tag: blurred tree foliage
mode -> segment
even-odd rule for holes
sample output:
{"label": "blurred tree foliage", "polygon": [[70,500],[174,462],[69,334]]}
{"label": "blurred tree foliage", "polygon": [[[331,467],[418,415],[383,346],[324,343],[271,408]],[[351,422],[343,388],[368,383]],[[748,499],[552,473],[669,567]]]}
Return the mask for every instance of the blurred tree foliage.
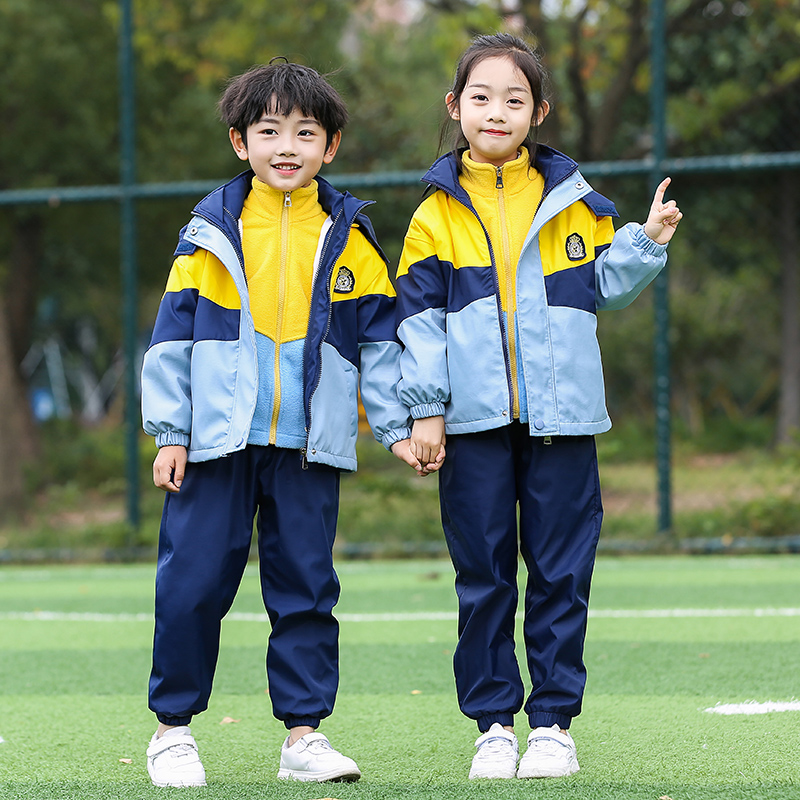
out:
{"label": "blurred tree foliage", "polygon": [[[644,157],[649,151],[648,1],[432,0],[425,2],[227,0],[134,0],[138,168],[140,181],[223,180],[240,171],[215,108],[227,78],[279,54],[326,72],[348,101],[352,118],[330,174],[424,169],[436,155],[444,100],[458,56],[473,34],[503,29],[522,31],[540,45],[552,77],[553,110],[540,137],[581,161]],[[671,189],[687,216],[670,251],[676,409],[696,431],[709,415],[783,414],[785,430],[797,425],[800,400],[780,395],[799,369],[791,319],[797,319],[797,172],[788,176],[735,174],[677,176]],[[0,0],[0,52],[5,86],[0,96],[0,189],[116,183],[118,177],[117,4],[114,0]],[[35,435],[23,413],[25,381],[16,369],[33,343],[53,338],[100,375],[120,350],[117,205],[95,202],[58,207],[0,207],[0,488],[0,507],[21,490],[14,464],[35,456]],[[800,149],[800,0],[669,0],[668,11],[669,154],[682,156]],[[600,318],[612,413],[651,414],[651,310],[646,295],[628,310]],[[197,198],[147,200],[139,204],[142,343],[144,347],[166,276],[176,235]],[[421,195],[421,187],[359,193],[379,200],[370,212],[389,255],[396,264],[406,224]],[[617,203],[623,220],[642,218],[651,200],[643,179],[621,178],[595,182]]]}

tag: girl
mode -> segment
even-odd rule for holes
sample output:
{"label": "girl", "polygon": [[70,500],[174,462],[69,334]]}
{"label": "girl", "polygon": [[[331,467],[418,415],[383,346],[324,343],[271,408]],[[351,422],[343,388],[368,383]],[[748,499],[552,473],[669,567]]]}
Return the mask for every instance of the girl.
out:
{"label": "girl", "polygon": [[[459,640],[453,661],[460,708],[480,728],[469,778],[563,777],[579,770],[569,722],[580,712],[585,680],[583,654],[590,583],[602,515],[594,435],[609,429],[596,327],[596,310],[625,307],[666,264],[666,246],[682,216],[674,201],[662,202],[669,178],[658,187],[645,225],[631,223],[613,233],[614,204],[590,188],[573,161],[554,149],[536,144],[532,134],[550,111],[543,89],[545,74],[536,55],[523,40],[507,34],[476,37],[459,62],[453,87],[444,98],[449,116],[460,125],[461,145],[437,160],[423,179],[433,188],[411,220],[397,274],[399,338],[403,342],[401,396],[414,417],[411,451],[425,465],[442,456],[447,433],[447,457],[439,473],[442,523],[455,569],[459,609]],[[514,641],[519,551],[528,570],[523,631],[532,688],[524,708],[531,726],[527,751],[517,766],[518,746],[512,723],[524,700]]]}

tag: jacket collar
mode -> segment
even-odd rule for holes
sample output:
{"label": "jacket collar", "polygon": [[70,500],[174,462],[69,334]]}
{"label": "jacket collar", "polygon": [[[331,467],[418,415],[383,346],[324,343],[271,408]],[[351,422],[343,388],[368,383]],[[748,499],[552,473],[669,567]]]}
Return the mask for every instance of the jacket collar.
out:
{"label": "jacket collar", "polygon": [[[426,173],[421,180],[433,186],[444,190],[466,205],[471,205],[467,194],[459,184],[457,166],[463,150],[449,152],[437,159]],[[535,166],[544,178],[545,183],[544,192],[545,196],[555,186],[563,181],[578,169],[578,164],[572,159],[559,151],[545,145],[537,145],[535,161]]]}
{"label": "jacket collar", "polygon": [[[202,217],[224,231],[232,241],[239,241],[239,222],[245,199],[251,190],[253,178],[255,174],[252,170],[246,170],[202,199],[194,208],[194,213]],[[343,225],[349,226],[356,224],[384,260],[387,260],[377,241],[371,221],[361,212],[370,202],[360,200],[348,192],[341,192],[318,175],[315,179],[318,185],[318,195],[320,203],[327,214],[335,221],[341,216]]]}

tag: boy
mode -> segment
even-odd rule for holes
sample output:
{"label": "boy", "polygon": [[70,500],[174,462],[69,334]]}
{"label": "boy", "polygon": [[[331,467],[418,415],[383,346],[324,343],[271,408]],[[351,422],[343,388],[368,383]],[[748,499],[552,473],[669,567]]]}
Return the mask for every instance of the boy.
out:
{"label": "boy", "polygon": [[308,781],[357,780],[361,774],[355,762],[333,749],[317,727],[332,711],[338,684],[338,624],[332,613],[340,591],[331,556],[338,508],[339,472],[356,468],[359,375],[362,400],[376,438],[408,464],[420,468],[408,448],[409,416],[397,397],[399,350],[394,331],[394,292],[362,202],[316,177],[321,165],[333,161],[348,116],[342,99],[320,75],[307,67],[274,61],[234,78],[221,98],[220,111],[236,155],[252,167],[202,200],[181,235],[142,371],[143,426],[159,448],[153,467],[155,485],[166,491],[156,579],[155,630],[149,704],[160,722],[147,750],[149,775],[156,786],[205,785],[205,774],[188,722],[207,707],[219,648],[220,623],[233,601],[247,561],[256,511],[262,594],[271,624],[266,666],[274,714],[290,731],[281,751],[278,777]]}

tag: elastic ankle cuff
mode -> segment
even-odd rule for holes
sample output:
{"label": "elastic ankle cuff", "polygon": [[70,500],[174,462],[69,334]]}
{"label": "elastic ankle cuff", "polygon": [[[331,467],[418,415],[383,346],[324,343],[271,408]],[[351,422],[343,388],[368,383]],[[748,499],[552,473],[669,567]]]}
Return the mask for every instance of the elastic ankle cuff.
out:
{"label": "elastic ankle cuff", "polygon": [[288,731],[295,727],[306,726],[316,729],[319,727],[321,721],[320,717],[292,717],[282,721]]}
{"label": "elastic ankle cuff", "polygon": [[476,721],[480,732],[485,733],[491,728],[492,724],[497,723],[504,727],[508,726],[513,728],[514,720],[514,714],[510,712],[498,712],[500,713],[488,714],[478,718]]}
{"label": "elastic ankle cuff", "polygon": [[181,726],[188,726],[192,719],[192,715],[184,716],[173,716],[157,713],[156,716],[159,722],[164,725],[176,727]]}
{"label": "elastic ankle cuff", "polygon": [[565,730],[569,729],[572,717],[563,714],[552,712],[534,712],[529,715],[529,722],[531,729],[539,727],[551,727],[557,724],[561,729]]}

